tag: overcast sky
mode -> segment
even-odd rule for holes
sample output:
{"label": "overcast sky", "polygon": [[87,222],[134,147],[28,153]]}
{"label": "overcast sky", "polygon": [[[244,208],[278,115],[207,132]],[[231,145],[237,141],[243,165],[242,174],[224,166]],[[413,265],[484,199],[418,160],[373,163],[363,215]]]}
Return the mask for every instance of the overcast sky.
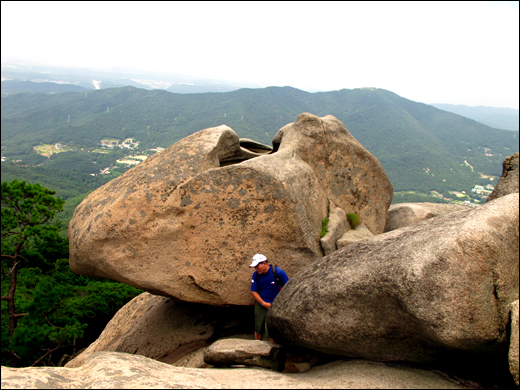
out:
{"label": "overcast sky", "polygon": [[188,74],[207,78],[269,86],[288,86],[311,91],[326,91],[346,88],[373,87],[386,89],[408,99],[426,103],[442,103],[519,108],[519,10],[516,2],[252,2],[39,2],[1,1],[1,60],[29,60],[46,64],[89,67],[133,67],[138,69]]}

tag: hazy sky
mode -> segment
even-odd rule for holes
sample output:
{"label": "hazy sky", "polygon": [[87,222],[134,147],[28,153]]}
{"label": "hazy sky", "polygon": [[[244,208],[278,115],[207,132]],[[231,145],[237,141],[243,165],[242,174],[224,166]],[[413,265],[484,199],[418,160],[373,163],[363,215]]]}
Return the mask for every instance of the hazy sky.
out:
{"label": "hazy sky", "polygon": [[163,71],[223,80],[254,83],[260,86],[291,86],[309,91],[365,87],[385,88],[411,100],[428,103],[444,103],[519,108],[519,13],[518,2],[221,2],[39,2],[1,1],[1,60],[29,60],[49,64],[88,67],[108,67],[125,66],[146,70]]}

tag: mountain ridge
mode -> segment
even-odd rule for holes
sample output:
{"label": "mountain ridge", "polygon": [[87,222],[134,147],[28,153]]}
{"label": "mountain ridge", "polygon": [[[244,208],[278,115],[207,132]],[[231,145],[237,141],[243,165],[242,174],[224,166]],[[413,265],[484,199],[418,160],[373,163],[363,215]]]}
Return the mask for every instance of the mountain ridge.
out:
{"label": "mountain ridge", "polygon": [[436,104],[430,104],[437,108],[464,116],[487,125],[493,127],[515,131],[519,131],[519,110],[510,108],[483,106],[475,106],[459,105],[434,103]]}
{"label": "mountain ridge", "polygon": [[[21,93],[2,98],[2,137],[3,155],[15,159],[27,160],[38,144],[66,144],[79,149],[92,150],[98,147],[100,139],[109,138],[121,139],[134,138],[140,142],[140,148],[168,147],[177,141],[199,130],[224,124],[228,125],[242,138],[250,138],[268,145],[280,128],[293,121],[304,111],[318,116],[333,115],[343,122],[354,137],[381,162],[396,191],[415,190],[427,191],[470,187],[481,178],[477,172],[500,177],[502,159],[518,150],[518,141],[514,132],[492,128],[470,119],[404,98],[390,91],[374,88],[344,89],[336,91],[311,93],[291,87],[244,88],[229,92],[194,94],[177,94],[158,89],[148,90],[131,87],[120,87],[50,95]],[[61,153],[50,160],[64,159],[67,153]],[[51,162],[38,156],[43,166]]]}

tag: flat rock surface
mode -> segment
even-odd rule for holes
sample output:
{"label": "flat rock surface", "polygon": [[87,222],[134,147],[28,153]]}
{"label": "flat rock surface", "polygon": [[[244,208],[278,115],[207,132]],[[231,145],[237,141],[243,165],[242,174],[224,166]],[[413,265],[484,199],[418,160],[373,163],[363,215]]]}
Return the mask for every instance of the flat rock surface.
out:
{"label": "flat rock surface", "polygon": [[48,367],[26,368],[1,367],[1,388],[101,389],[133,389],[190,388],[233,388],[262,389],[285,388],[297,389],[310,388],[339,389],[406,388],[457,389],[472,388],[451,380],[444,375],[424,370],[403,366],[391,366],[381,363],[357,360],[351,361],[338,361],[315,367],[306,372],[293,374],[283,373],[261,368],[192,368],[176,367],[137,355],[113,352],[102,352],[89,357],[84,365],[78,368],[60,368]]}

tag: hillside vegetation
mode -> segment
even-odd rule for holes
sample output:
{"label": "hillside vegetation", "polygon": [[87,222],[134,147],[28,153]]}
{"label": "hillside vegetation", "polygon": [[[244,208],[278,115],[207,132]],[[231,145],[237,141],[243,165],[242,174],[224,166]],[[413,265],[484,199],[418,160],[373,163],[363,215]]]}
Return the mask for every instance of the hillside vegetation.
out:
{"label": "hillside vegetation", "polygon": [[[234,129],[241,138],[248,138],[268,144],[280,128],[296,119],[301,112],[308,112],[320,116],[333,115],[343,122],[354,137],[380,161],[396,191],[441,192],[469,190],[476,184],[491,183],[487,176],[498,177],[502,170],[501,163],[505,157],[518,151],[518,133],[492,128],[467,118],[403,98],[387,90],[368,88],[315,93],[310,93],[289,87],[272,87],[261,89],[243,89],[223,93],[177,94],[161,90],[148,90],[131,87],[124,87],[55,94],[21,93],[2,98],[1,126],[2,154],[7,161],[18,161],[17,165],[2,163],[2,173],[9,179],[16,177],[21,180],[46,174],[51,182],[39,182],[62,193],[52,182],[53,175],[71,183],[85,183],[84,189],[89,191],[114,176],[92,177],[130,150],[114,149],[101,153],[100,141],[104,139],[124,140],[132,137],[140,145],[131,153],[148,153],[151,148],[166,147],[195,132],[206,128],[225,124]],[[37,153],[38,145],[53,145],[58,142],[72,151],[54,154],[49,158]],[[71,184],[68,197],[78,196]],[[113,175],[121,174],[125,169],[116,170]],[[24,169],[27,175],[19,176]]]}

